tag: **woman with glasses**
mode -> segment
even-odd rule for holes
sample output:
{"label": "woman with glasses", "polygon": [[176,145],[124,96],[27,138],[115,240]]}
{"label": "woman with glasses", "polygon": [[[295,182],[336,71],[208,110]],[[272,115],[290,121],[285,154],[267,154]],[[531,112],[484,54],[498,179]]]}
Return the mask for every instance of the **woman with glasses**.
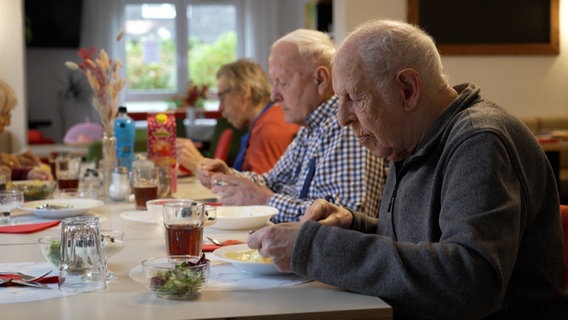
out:
{"label": "woman with glasses", "polygon": [[[299,129],[297,125],[285,122],[284,114],[280,106],[270,101],[271,87],[267,76],[263,69],[256,63],[246,59],[241,59],[222,66],[217,73],[217,81],[219,104],[219,108],[223,116],[237,129],[248,128],[247,132],[241,139],[240,148],[232,167],[240,171],[253,171],[259,173],[264,173],[271,169],[289,145]],[[204,158],[190,139],[177,138],[176,143],[177,162],[195,172],[197,163]]]}

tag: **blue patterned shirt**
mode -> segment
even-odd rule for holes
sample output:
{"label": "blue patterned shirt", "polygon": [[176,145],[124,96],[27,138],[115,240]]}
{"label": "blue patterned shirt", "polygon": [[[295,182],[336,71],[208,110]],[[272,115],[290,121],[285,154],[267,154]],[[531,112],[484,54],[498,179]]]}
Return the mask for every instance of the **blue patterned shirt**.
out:
{"label": "blue patterned shirt", "polygon": [[[266,186],[276,193],[269,200],[268,205],[278,208],[279,213],[271,220],[275,223],[297,221],[302,217],[307,207],[316,199],[324,199],[352,210],[362,212],[370,216],[376,217],[382,196],[383,187],[387,176],[387,161],[374,156],[364,147],[359,144],[350,127],[341,127],[336,118],[338,107],[338,98],[334,96],[320,106],[306,118],[307,125],[301,128],[297,136],[289,146],[286,151],[271,170],[261,175],[253,172],[242,172],[257,184]],[[314,156],[316,165],[314,174],[305,198],[300,199],[300,194],[309,171],[308,164]]]}

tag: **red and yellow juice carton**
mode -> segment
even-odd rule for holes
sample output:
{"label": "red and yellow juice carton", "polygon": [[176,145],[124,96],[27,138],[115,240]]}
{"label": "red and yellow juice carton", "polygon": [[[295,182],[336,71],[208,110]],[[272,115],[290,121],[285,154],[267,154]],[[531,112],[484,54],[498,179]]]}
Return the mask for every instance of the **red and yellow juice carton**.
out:
{"label": "red and yellow juice carton", "polygon": [[159,112],[157,113],[148,113],[147,119],[148,123],[147,130],[147,155],[148,159],[154,162],[155,166],[162,167],[167,167],[170,169],[171,183],[172,181],[171,190],[173,192],[177,192],[176,151],[175,145],[176,133],[176,127],[175,114],[172,112]]}

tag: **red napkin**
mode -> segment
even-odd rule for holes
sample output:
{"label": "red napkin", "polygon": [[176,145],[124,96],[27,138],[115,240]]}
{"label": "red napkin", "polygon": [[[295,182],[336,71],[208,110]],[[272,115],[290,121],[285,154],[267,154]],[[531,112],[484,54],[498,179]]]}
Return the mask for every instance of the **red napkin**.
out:
{"label": "red napkin", "polygon": [[[202,246],[202,251],[205,252],[211,252],[222,246],[220,246],[210,243],[204,243]],[[237,240],[227,240],[223,242],[224,246],[231,245],[244,244],[245,242]]]}
{"label": "red napkin", "polygon": [[561,141],[557,138],[551,137],[538,137],[537,139],[539,143],[557,143]]}
{"label": "red napkin", "polygon": [[[47,284],[58,283],[58,276],[47,276],[40,279],[36,280],[35,281],[35,282]],[[5,280],[5,279],[22,280],[20,276],[17,274],[2,274],[1,276],[0,274],[0,279]],[[1,285],[0,286],[6,286],[19,285],[11,282],[9,282]]]}
{"label": "red napkin", "polygon": [[56,226],[60,223],[60,220],[53,221],[39,223],[27,224],[20,224],[14,225],[0,226],[0,233],[31,233],[43,230],[51,227]]}

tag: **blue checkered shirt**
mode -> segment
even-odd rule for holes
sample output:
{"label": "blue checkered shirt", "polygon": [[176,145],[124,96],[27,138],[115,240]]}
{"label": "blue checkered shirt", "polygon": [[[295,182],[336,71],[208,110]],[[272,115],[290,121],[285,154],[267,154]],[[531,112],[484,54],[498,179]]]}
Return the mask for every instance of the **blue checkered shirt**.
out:
{"label": "blue checkered shirt", "polygon": [[[373,217],[377,216],[388,169],[387,161],[374,156],[364,147],[359,144],[350,127],[341,127],[338,123],[336,116],[338,109],[338,98],[334,96],[320,106],[306,118],[307,125],[301,128],[297,136],[289,146],[286,151],[271,170],[261,175],[253,172],[242,172],[257,184],[269,187],[275,193],[269,200],[268,205],[278,208],[279,213],[271,220],[276,223],[294,221],[298,221],[311,203],[316,199],[324,199],[352,210],[364,213]],[[309,171],[308,164],[312,157],[316,158],[316,170],[305,198],[300,200],[299,196]]]}

